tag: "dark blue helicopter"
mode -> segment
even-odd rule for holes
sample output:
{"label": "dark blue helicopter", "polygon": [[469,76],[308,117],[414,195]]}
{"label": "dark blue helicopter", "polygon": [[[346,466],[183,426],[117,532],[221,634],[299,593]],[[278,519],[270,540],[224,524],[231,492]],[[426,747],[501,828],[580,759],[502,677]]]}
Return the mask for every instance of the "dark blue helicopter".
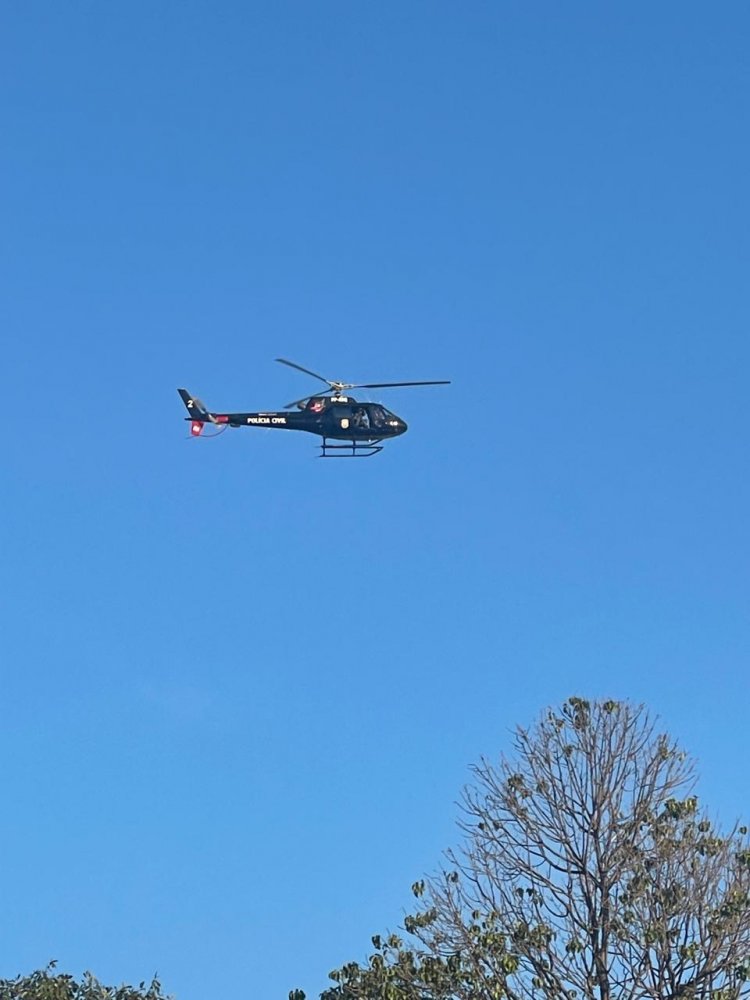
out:
{"label": "dark blue helicopter", "polygon": [[329,388],[321,393],[305,396],[286,405],[285,410],[299,409],[298,413],[279,411],[218,413],[209,411],[201,401],[184,389],[177,390],[188,410],[192,436],[200,438],[207,424],[213,425],[218,433],[229,427],[257,427],[305,431],[322,437],[321,457],[370,457],[382,451],[383,442],[407,432],[407,423],[379,403],[361,402],[346,394],[351,389],[362,388],[366,389],[451,384],[446,380],[428,381],[352,384],[331,380],[284,358],[276,358],[278,362],[296,369],[325,383]]}

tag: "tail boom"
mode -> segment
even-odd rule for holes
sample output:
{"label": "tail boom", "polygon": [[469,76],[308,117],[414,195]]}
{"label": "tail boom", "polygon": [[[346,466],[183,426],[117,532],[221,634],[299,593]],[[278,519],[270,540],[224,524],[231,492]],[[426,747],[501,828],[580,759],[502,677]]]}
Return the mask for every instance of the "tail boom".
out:
{"label": "tail boom", "polygon": [[197,438],[201,435],[207,423],[237,428],[241,426],[281,429],[309,429],[303,416],[286,412],[256,412],[218,413],[211,412],[199,398],[192,396],[185,388],[179,388],[178,392],[188,412],[186,419],[191,422],[191,435]]}

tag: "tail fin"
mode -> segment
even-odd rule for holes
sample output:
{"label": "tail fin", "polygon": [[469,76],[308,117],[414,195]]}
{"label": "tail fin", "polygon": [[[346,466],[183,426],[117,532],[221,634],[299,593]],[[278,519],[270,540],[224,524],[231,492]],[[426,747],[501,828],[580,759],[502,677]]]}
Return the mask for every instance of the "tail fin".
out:
{"label": "tail fin", "polygon": [[189,413],[190,417],[202,421],[211,421],[211,415],[201,400],[196,397],[191,396],[185,388],[179,388],[178,392],[184,403]]}
{"label": "tail fin", "polygon": [[185,388],[179,388],[178,392],[184,403],[189,414],[189,418],[191,421],[191,435],[198,436],[202,433],[203,427],[206,422],[214,423],[216,418],[209,412],[201,400],[196,397],[191,396]]}

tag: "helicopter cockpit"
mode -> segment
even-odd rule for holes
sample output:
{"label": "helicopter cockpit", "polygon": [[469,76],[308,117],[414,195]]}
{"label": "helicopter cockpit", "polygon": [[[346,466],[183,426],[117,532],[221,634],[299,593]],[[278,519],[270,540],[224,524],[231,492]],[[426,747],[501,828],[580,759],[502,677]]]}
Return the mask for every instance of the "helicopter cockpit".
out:
{"label": "helicopter cockpit", "polygon": [[404,426],[401,420],[379,403],[359,402],[352,398],[340,395],[333,397],[312,397],[306,401],[303,408],[307,412],[315,414],[321,414],[335,410],[336,417],[347,421],[347,426],[358,429],[376,432],[383,429]]}
{"label": "helicopter cockpit", "polygon": [[380,404],[370,403],[360,403],[350,399],[348,405],[336,404],[336,417],[348,419],[350,426],[356,429],[372,432],[375,436],[381,432],[404,426],[402,421]]}
{"label": "helicopter cockpit", "polygon": [[360,405],[355,408],[354,418],[355,422],[359,419],[361,426],[375,430],[385,427],[389,418],[395,419],[393,414],[391,414],[380,404],[369,403]]}

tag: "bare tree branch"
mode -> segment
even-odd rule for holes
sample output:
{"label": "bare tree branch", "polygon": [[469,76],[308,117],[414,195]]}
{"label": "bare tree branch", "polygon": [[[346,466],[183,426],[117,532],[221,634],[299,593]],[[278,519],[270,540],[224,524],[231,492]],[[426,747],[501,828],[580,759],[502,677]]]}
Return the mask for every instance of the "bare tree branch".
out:
{"label": "bare tree branch", "polygon": [[744,1000],[750,978],[750,851],[745,827],[720,834],[700,809],[693,791],[694,765],[668,736],[659,733],[643,707],[609,701],[593,703],[572,697],[557,711],[547,711],[533,728],[516,730],[513,756],[477,763],[461,801],[462,844],[447,854],[445,870],[416,886],[421,908],[404,923],[418,945],[410,950],[396,938],[383,945],[364,967],[353,963],[331,974],[336,984],[322,1000],[679,1000]]}

